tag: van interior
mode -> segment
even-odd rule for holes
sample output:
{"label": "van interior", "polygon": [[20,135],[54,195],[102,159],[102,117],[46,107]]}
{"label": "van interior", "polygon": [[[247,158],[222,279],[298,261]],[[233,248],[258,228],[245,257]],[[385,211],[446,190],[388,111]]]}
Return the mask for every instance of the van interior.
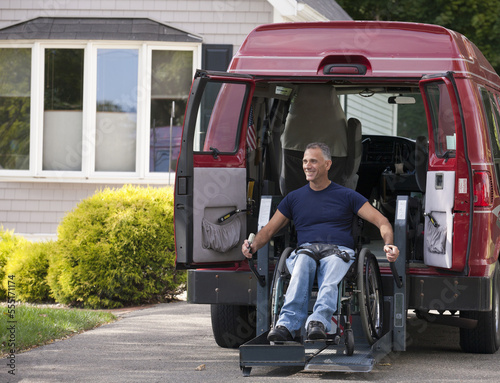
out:
{"label": "van interior", "polygon": [[[408,260],[418,263],[423,261],[423,209],[427,166],[428,136],[425,112],[418,84],[395,84],[390,86],[319,83],[288,83],[258,82],[252,101],[253,118],[258,140],[257,150],[248,153],[247,170],[248,180],[254,181],[252,201],[259,201],[261,195],[282,196],[306,184],[302,166],[302,156],[307,144],[313,142],[323,142],[328,144],[332,153],[331,181],[356,190],[363,195],[394,224],[397,195],[413,196],[419,203],[413,214],[414,219]],[[382,248],[379,230],[365,222],[361,239],[362,245],[369,248],[375,255],[381,255]],[[274,245],[277,255],[281,252],[286,242],[293,246],[293,227],[291,232],[283,233],[283,243],[276,239]],[[257,231],[257,214],[247,216],[248,232]]]}

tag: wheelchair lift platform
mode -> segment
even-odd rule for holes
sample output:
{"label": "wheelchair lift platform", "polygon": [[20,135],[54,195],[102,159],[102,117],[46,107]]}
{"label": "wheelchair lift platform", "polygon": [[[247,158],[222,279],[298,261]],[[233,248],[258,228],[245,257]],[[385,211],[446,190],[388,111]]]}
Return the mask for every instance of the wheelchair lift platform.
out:
{"label": "wheelchair lift platform", "polygon": [[[400,251],[397,261],[389,265],[392,273],[393,287],[389,293],[383,296],[383,302],[388,328],[378,339],[372,337],[370,343],[364,331],[360,313],[352,313],[351,322],[354,338],[354,353],[348,356],[344,342],[345,336],[341,336],[341,342],[337,344],[324,341],[307,342],[299,342],[295,341],[270,344],[267,337],[270,320],[269,308],[270,296],[265,277],[257,287],[257,337],[240,346],[240,368],[244,376],[249,376],[253,367],[260,366],[278,366],[301,367],[306,371],[329,372],[370,372],[381,359],[393,351],[406,351],[406,327],[407,305],[405,297],[406,279],[406,266],[408,214],[410,197],[398,195],[394,228],[394,240]],[[268,243],[257,252],[264,255],[257,258],[259,271],[269,270],[268,255]],[[258,271],[253,270],[255,274],[259,275]]]}
{"label": "wheelchair lift platform", "polygon": [[359,329],[354,329],[355,339],[355,350],[353,355],[349,356],[345,355],[345,346],[342,342],[337,345],[328,343],[324,341],[306,342],[302,343],[294,341],[270,344],[267,339],[268,331],[248,342],[240,347],[240,367],[244,376],[249,376],[253,367],[302,367],[303,371],[320,372],[370,372],[378,361],[391,352],[392,338],[392,331],[390,331],[370,347],[364,336],[363,331]]}

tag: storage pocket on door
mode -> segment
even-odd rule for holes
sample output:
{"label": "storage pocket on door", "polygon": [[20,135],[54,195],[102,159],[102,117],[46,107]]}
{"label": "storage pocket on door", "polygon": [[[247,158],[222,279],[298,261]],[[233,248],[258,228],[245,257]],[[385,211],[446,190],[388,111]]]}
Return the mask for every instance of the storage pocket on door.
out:
{"label": "storage pocket on door", "polygon": [[432,212],[426,215],[425,234],[426,241],[425,245],[428,251],[432,253],[441,254],[445,254],[446,250],[447,229],[446,224],[446,212]]}
{"label": "storage pocket on door", "polygon": [[219,224],[210,222],[204,218],[202,220],[202,248],[209,249],[223,253],[228,251],[235,247],[240,242],[241,222],[236,215]]}

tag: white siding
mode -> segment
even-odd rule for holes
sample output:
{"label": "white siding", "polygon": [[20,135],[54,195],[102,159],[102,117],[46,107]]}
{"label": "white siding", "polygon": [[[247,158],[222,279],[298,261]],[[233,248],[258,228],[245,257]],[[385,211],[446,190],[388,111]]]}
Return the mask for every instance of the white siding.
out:
{"label": "white siding", "polygon": [[21,182],[20,182],[0,182],[0,223],[5,230],[12,230],[20,234],[43,234],[42,238],[55,235],[58,225],[67,212],[73,210],[80,201],[91,196],[97,191],[106,187],[114,187],[118,188],[124,185],[68,183]]}
{"label": "white siding", "polygon": [[374,95],[370,97],[364,97],[357,95],[349,95],[347,98],[346,114],[348,118],[354,117],[359,119],[362,124],[362,133],[365,134],[388,135],[395,135],[395,125],[397,109],[395,105],[388,104],[387,99],[387,95]]}

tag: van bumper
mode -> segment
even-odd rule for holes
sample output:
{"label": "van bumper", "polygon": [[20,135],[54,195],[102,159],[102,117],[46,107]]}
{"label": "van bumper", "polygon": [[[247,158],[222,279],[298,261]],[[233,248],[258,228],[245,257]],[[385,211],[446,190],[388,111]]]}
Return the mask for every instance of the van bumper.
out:
{"label": "van bumper", "polygon": [[[408,308],[425,311],[430,310],[443,310],[457,311],[461,310],[476,311],[491,311],[492,305],[493,279],[486,277],[451,276],[420,276],[409,274],[407,280]],[[188,302],[198,304],[256,305],[257,297],[257,284],[256,279],[250,271],[219,270],[188,270],[187,297]],[[389,295],[393,283],[392,275],[383,275],[384,289],[385,295]]]}
{"label": "van bumper", "polygon": [[256,279],[251,272],[247,271],[221,270],[188,270],[187,299],[189,303],[206,304],[254,305],[256,305],[257,289],[257,284]]}
{"label": "van bumper", "polygon": [[408,295],[408,307],[412,309],[423,310],[452,310],[490,311],[492,306],[492,278],[484,277],[452,276],[427,276],[407,275]]}

